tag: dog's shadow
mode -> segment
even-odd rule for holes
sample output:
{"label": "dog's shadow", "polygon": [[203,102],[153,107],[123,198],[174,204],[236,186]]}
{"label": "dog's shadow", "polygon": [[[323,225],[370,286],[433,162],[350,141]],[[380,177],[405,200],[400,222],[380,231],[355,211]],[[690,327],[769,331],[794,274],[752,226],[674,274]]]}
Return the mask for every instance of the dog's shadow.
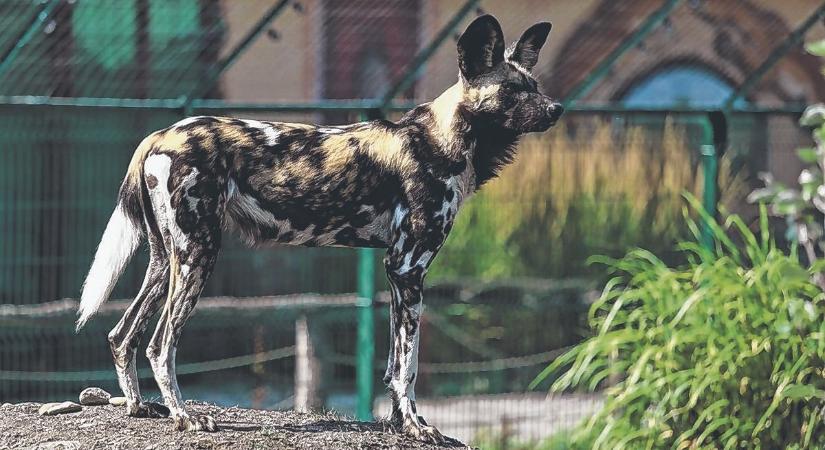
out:
{"label": "dog's shadow", "polygon": [[318,420],[310,423],[297,425],[291,424],[283,425],[279,427],[289,431],[314,433],[325,432],[381,432],[388,431],[387,426],[380,422],[367,422],[340,420]]}
{"label": "dog's shadow", "polygon": [[218,421],[217,423],[219,430],[224,431],[232,431],[243,432],[260,431],[263,427],[260,425],[248,422],[236,422]]}

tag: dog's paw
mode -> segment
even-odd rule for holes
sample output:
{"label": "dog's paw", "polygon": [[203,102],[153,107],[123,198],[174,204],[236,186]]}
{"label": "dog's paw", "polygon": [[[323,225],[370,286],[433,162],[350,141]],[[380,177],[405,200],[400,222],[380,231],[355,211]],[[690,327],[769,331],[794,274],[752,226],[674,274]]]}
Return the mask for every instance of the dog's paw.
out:
{"label": "dog's paw", "polygon": [[446,440],[445,438],[435,427],[422,424],[423,423],[415,423],[407,422],[403,428],[403,433],[408,436],[416,440],[437,445],[443,444]]}
{"label": "dog's paw", "polygon": [[133,407],[128,407],[128,416],[143,418],[165,418],[170,416],[170,409],[164,405],[153,402],[142,402]]}
{"label": "dog's paw", "polygon": [[182,416],[174,417],[174,427],[179,431],[197,431],[214,432],[218,431],[218,427],[215,421],[211,416],[205,415],[195,415],[191,416]]}

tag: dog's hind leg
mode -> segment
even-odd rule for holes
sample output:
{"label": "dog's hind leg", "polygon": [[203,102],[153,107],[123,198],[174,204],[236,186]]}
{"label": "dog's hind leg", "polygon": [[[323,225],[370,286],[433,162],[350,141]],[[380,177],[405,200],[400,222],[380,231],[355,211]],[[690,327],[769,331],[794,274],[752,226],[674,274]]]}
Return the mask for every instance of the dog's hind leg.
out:
{"label": "dog's hind leg", "polygon": [[214,419],[207,416],[189,416],[185,410],[175,373],[175,359],[176,347],[184,324],[191,314],[216,261],[221,239],[221,219],[224,209],[225,179],[210,171],[206,163],[196,166],[182,160],[173,161],[170,155],[161,154],[148,157],[145,164],[146,177],[153,176],[158,179],[149,189],[158,227],[169,262],[168,279],[168,296],[155,331],[147,348],[147,356],[150,361],[156,381],[177,428],[181,430],[196,430],[213,431],[217,429]]}
{"label": "dog's hind leg", "polygon": [[217,427],[213,418],[206,416],[191,416],[185,411],[184,404],[175,373],[175,356],[177,344],[184,324],[192,312],[205,283],[213,268],[217,255],[218,236],[213,236],[211,240],[215,246],[189,241],[187,251],[176,247],[170,259],[170,293],[155,332],[147,349],[147,353],[158,385],[178,430],[216,431]]}
{"label": "dog's hind leg", "polygon": [[169,410],[161,404],[142,401],[140,393],[136,367],[136,350],[150,320],[158,310],[162,299],[166,297],[169,283],[168,260],[160,236],[149,232],[150,260],[143,284],[137,296],[108,336],[120,387],[127,400],[127,415],[138,417],[168,417]]}

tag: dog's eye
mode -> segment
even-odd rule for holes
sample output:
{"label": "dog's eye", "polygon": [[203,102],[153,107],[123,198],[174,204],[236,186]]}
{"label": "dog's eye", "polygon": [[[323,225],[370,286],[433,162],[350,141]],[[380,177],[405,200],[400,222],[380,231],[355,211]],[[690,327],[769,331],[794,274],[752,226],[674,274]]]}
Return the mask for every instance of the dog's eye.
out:
{"label": "dog's eye", "polygon": [[504,92],[509,93],[515,93],[521,91],[519,90],[523,90],[521,86],[515,83],[504,83],[501,88]]}

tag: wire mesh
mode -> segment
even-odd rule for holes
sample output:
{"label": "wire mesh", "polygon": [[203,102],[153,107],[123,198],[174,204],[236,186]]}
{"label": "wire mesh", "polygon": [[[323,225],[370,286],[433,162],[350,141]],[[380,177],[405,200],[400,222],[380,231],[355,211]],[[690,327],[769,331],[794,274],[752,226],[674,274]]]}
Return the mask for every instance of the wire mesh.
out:
{"label": "wire mesh", "polygon": [[[458,32],[480,13],[493,13],[501,21],[508,43],[536,21],[551,19],[555,27],[534,72],[546,91],[564,99],[668,1],[544,1],[535,0],[291,1],[269,21],[260,21],[279,7],[279,0],[145,0],[114,2],[97,0],[7,0],[0,5],[0,306],[0,401],[65,399],[92,382],[117,393],[105,335],[120,315],[114,305],[79,335],[73,335],[71,309],[41,316],[10,313],[77,296],[133,149],[145,134],[183,118],[186,99],[203,97],[242,102],[314,102],[329,99],[380,99],[414,69],[418,77],[395,100],[429,101],[457,80],[455,42]],[[698,150],[703,138],[693,113],[624,112],[598,108],[609,102],[635,108],[715,108],[736,91],[772,50],[821,6],[817,1],[787,0],[780,9],[767,0],[728,2],[684,0],[604,71],[556,130],[521,142],[519,160],[466,205],[448,242],[431,269],[425,303],[418,396],[419,411],[443,431],[464,440],[537,440],[574,425],[598,407],[600,396],[571,393],[547,398],[544,389],[525,394],[528,382],[560,352],[583,337],[583,318],[604,271],[585,262],[593,254],[618,256],[639,245],[669,260],[673,242],[688,235],[682,217],[684,191],[699,195],[703,183]],[[356,255],[352,250],[283,248],[250,251],[230,237],[196,315],[185,327],[178,357],[182,390],[188,398],[282,410],[294,406],[296,319],[306,315],[323,377],[318,389],[325,407],[351,413],[355,407],[356,308],[351,305],[312,306],[316,294],[346,294],[356,291]],[[811,139],[796,126],[796,112],[803,103],[825,98],[817,61],[794,45],[735,106],[783,108],[789,111],[730,114],[727,143],[720,151],[720,205],[734,212],[752,212],[744,201],[759,171],[770,170],[791,183],[798,172],[791,153]],[[170,99],[175,108],[27,107],[9,96],[120,98]],[[324,123],[357,121],[361,111],[250,112],[228,106],[211,110],[215,114],[272,120]],[[209,309],[210,298],[314,293],[283,308],[255,309],[248,298],[236,309]],[[376,313],[375,392],[380,392],[388,340],[387,307],[379,302]],[[130,298],[140,285],[147,258],[141,251],[113,293],[113,298]],[[458,24],[420,69],[411,64],[453,19]],[[148,396],[158,396],[144,363],[141,384]],[[246,47],[241,44],[261,25],[263,32]],[[374,409],[386,415],[388,402],[379,397]],[[822,28],[813,28],[806,38],[822,36]],[[379,276],[378,291],[386,291],[386,282]]]}

